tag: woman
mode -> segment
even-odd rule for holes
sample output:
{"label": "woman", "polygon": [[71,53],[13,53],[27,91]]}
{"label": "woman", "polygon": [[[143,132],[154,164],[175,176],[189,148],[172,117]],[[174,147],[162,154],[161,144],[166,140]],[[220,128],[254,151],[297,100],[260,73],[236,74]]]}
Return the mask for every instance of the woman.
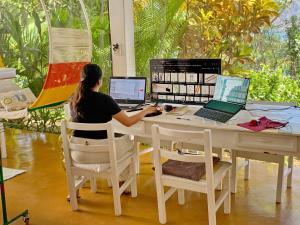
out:
{"label": "woman", "polygon": [[[99,66],[95,64],[88,64],[83,67],[81,75],[81,80],[74,94],[71,99],[71,113],[74,122],[83,123],[105,123],[111,121],[113,117],[122,124],[128,127],[138,122],[146,115],[157,111],[156,107],[148,107],[133,116],[128,116],[125,112],[121,110],[117,103],[109,96],[98,91],[102,83],[101,79],[102,75],[102,72]],[[106,131],[83,131],[75,130],[71,139],[72,143],[98,144],[108,137]],[[71,153],[73,161],[80,163],[93,163],[91,164],[105,163],[109,162],[109,157],[107,153],[91,153],[73,152]],[[119,159],[133,148],[133,144],[128,135],[121,136],[116,138],[116,144],[117,158]]]}

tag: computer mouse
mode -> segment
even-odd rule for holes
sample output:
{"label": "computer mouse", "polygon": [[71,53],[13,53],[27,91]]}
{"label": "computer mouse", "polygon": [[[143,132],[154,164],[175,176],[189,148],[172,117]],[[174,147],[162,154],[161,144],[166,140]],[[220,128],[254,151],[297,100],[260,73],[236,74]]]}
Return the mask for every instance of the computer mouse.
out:
{"label": "computer mouse", "polygon": [[160,115],[163,113],[160,111],[156,111],[158,112],[151,113],[146,115],[145,117],[151,117]]}

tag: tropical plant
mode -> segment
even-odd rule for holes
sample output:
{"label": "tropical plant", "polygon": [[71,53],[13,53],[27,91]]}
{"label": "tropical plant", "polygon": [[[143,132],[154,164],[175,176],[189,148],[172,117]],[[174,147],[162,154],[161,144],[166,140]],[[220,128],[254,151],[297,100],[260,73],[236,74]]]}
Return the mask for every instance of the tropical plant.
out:
{"label": "tropical plant", "polygon": [[262,70],[256,71],[257,70],[251,71],[251,83],[249,91],[249,97],[254,100],[263,100],[279,102],[295,102],[300,103],[300,88],[299,84],[296,80],[289,76],[285,76],[283,69],[279,66],[276,70],[272,69],[267,65],[261,65]]}
{"label": "tropical plant", "polygon": [[254,62],[251,56],[252,50],[251,45],[254,35],[260,33],[263,28],[271,25],[272,20],[277,17],[280,9],[278,3],[274,0],[243,0],[239,1],[227,0],[213,1],[215,0],[209,0],[205,1],[189,1],[188,7],[186,8],[188,17],[188,28],[182,40],[181,44],[182,52],[179,56],[191,58],[198,57],[217,58],[221,58],[223,63],[223,71],[233,74],[241,73],[243,69],[241,65]]}
{"label": "tropical plant", "polygon": [[180,49],[179,43],[186,29],[186,25],[187,25],[185,16],[182,12],[182,6],[185,1],[183,0],[142,0],[144,1],[135,0],[134,3],[135,12],[134,10],[135,30],[135,48],[137,73],[144,76],[149,74],[149,60],[152,58],[162,58],[177,57]]}
{"label": "tropical plant", "polygon": [[290,67],[289,72],[291,76],[296,77],[298,73],[300,76],[300,26],[300,22],[297,16],[292,16],[290,20],[290,25],[288,26],[286,31],[288,40],[287,49],[288,47],[287,52],[289,57],[290,63]]}

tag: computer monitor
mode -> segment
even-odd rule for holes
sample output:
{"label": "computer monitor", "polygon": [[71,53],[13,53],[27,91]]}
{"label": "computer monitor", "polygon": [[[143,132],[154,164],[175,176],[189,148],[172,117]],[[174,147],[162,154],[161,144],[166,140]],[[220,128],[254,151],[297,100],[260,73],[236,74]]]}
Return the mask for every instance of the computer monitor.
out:
{"label": "computer monitor", "polygon": [[117,103],[122,104],[141,104],[145,102],[146,88],[146,78],[144,77],[111,77],[109,83],[109,94]]}
{"label": "computer monitor", "polygon": [[213,100],[217,100],[218,101],[236,103],[236,104],[245,105],[246,103],[248,92],[249,87],[250,83],[250,79],[246,78],[238,77],[226,76],[218,75],[217,78],[215,90]]}

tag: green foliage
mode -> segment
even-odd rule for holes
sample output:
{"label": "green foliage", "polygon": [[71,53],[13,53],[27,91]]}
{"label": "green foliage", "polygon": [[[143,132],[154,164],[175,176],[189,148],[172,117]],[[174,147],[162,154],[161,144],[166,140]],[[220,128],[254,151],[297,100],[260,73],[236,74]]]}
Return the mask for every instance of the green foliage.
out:
{"label": "green foliage", "polygon": [[[300,35],[299,22],[296,18],[291,20],[286,30],[288,41],[284,40],[281,35],[277,34],[271,25],[274,19],[290,4],[291,0],[189,0],[134,0],[136,70],[138,75],[149,76],[149,60],[153,58],[222,58],[223,64],[223,72],[229,74],[247,75],[252,78],[249,95],[251,99],[277,101],[293,101],[300,102],[299,79],[295,74],[299,74],[300,64]],[[45,15],[38,0],[0,0],[0,59],[4,58],[4,64],[17,68],[17,82],[22,88],[29,87],[37,96],[40,92],[47,72],[48,60],[48,33]],[[103,71],[103,86],[102,91],[107,92],[108,79],[112,72],[110,33],[108,10],[108,0],[85,0],[92,31],[93,49],[92,61],[100,65]],[[85,28],[82,22],[83,15],[79,7],[78,1],[64,0],[48,0],[49,11],[52,15],[51,20],[52,25],[58,27],[66,27]],[[57,122],[64,116],[62,109],[42,109],[31,112],[29,118],[10,124],[15,127],[41,131],[58,132]]]}
{"label": "green foliage", "polygon": [[60,121],[64,118],[65,118],[64,112],[62,108],[54,108],[50,109],[41,109],[33,111],[32,110],[27,118],[10,121],[5,121],[5,126],[19,129],[23,129],[35,131],[39,132],[43,132],[60,133],[59,121]]}
{"label": "green foliage", "polygon": [[292,16],[290,20],[290,25],[287,29],[286,34],[287,32],[288,42],[288,46],[287,44],[288,49],[287,51],[290,61],[290,69],[289,71],[290,75],[294,76],[295,77],[298,73],[300,76],[300,26],[300,22],[297,16]]}
{"label": "green foliage", "polygon": [[144,76],[149,74],[149,60],[153,58],[170,58],[175,57],[179,54],[180,46],[179,47],[180,40],[186,29],[187,22],[184,15],[181,10],[184,0],[154,0],[150,1],[144,0],[145,1],[136,0],[134,1],[135,9],[135,41],[136,67],[137,74]]}
{"label": "green foliage", "polygon": [[262,65],[262,69],[257,71],[250,71],[251,77],[251,83],[249,91],[249,95],[250,99],[255,100],[262,100],[280,102],[295,102],[300,103],[300,87],[298,82],[293,78],[284,74],[283,70],[279,67],[275,70],[271,69],[266,65]]}

